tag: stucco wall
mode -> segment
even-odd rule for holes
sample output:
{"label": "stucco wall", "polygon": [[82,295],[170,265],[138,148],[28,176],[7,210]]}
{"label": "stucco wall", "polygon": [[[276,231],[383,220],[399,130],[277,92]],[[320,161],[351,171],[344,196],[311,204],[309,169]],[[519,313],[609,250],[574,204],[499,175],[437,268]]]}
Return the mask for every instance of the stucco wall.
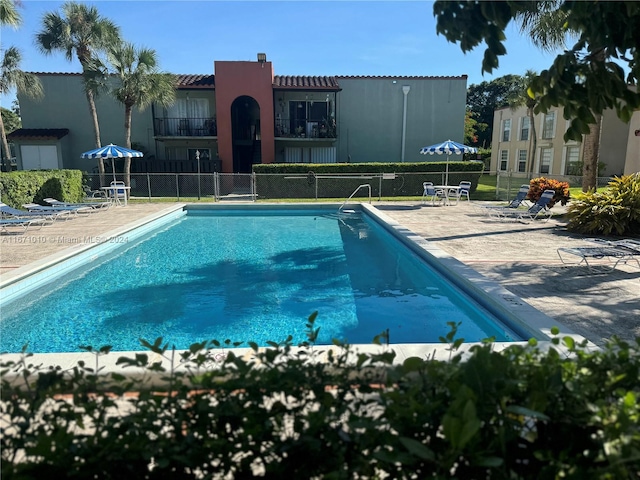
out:
{"label": "stucco wall", "polygon": [[351,162],[401,162],[404,98],[402,86],[409,86],[410,90],[407,96],[407,112],[404,162],[442,161],[442,157],[419,155],[420,148],[449,139],[462,142],[463,138],[466,97],[466,77],[459,77],[450,79],[398,77],[380,78],[339,77],[338,81],[342,89],[338,96],[337,104],[338,126],[337,162],[346,162],[350,155]]}
{"label": "stucco wall", "polygon": [[[17,95],[20,104],[23,128],[67,128],[71,131],[67,136],[63,152],[64,167],[90,171],[97,165],[95,162],[81,159],[80,154],[95,147],[93,125],[80,74],[38,74],[44,89],[45,97],[37,102],[22,95]],[[105,91],[95,100],[100,125],[102,146],[112,143],[124,146],[124,107]],[[131,140],[144,145],[151,154],[155,154],[151,108],[141,113],[138,109],[133,109],[131,124]],[[23,140],[19,143],[29,143]]]}

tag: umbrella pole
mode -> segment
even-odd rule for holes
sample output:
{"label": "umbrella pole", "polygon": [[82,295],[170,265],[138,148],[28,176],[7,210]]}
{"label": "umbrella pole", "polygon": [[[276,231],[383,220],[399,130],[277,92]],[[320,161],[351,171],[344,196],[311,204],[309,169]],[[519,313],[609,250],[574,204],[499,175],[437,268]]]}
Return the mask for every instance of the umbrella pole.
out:
{"label": "umbrella pole", "polygon": [[116,179],[115,162],[115,158],[111,158],[112,164],[113,176],[113,180],[114,182],[118,180]]}
{"label": "umbrella pole", "polygon": [[448,185],[448,181],[449,165],[449,159],[450,155],[447,155],[446,167],[445,174],[445,180],[444,184],[447,185]]}

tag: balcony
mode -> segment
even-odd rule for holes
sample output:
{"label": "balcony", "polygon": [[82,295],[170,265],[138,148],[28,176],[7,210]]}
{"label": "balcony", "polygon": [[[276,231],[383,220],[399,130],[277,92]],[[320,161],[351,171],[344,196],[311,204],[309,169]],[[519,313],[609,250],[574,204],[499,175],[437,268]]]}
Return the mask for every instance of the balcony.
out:
{"label": "balcony", "polygon": [[217,127],[215,118],[172,118],[165,117],[154,119],[154,135],[158,137],[202,137],[204,136],[213,137],[217,136]]}
{"label": "balcony", "polygon": [[337,137],[337,131],[335,119],[304,119],[275,118],[275,138],[324,139],[335,140]]}

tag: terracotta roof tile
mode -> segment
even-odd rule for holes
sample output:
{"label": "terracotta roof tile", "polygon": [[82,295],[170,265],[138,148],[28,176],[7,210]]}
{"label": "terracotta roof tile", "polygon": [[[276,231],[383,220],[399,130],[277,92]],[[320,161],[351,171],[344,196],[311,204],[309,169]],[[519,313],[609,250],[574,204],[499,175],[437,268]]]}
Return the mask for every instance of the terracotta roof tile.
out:
{"label": "terracotta roof tile", "polygon": [[19,139],[59,139],[64,137],[69,133],[69,129],[64,128],[60,129],[33,129],[21,128],[14,131],[7,135],[7,138],[12,140]]}
{"label": "terracotta roof tile", "polygon": [[338,75],[334,78],[341,79],[399,79],[421,79],[432,80],[455,79],[468,79],[467,75],[453,76],[371,76],[369,75],[345,76]]}
{"label": "terracotta roof tile", "polygon": [[274,76],[273,87],[275,89],[290,89],[321,90],[340,90],[339,84],[335,77],[331,76],[283,76],[278,75]]}
{"label": "terracotta roof tile", "polygon": [[176,75],[178,88],[206,88],[211,89],[215,88],[215,80],[214,75],[205,75],[199,74],[195,75],[191,74],[180,74]]}

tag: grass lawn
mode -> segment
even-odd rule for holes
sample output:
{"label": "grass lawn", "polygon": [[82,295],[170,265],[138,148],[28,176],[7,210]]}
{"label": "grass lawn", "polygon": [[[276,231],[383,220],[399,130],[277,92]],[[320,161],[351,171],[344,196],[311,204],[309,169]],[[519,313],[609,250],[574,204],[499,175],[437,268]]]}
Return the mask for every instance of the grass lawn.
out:
{"label": "grass lawn", "polygon": [[[497,176],[484,174],[480,177],[476,191],[471,194],[471,200],[476,201],[495,201]],[[259,199],[258,202],[285,203],[310,203],[321,202],[340,203],[344,202],[345,198],[324,198],[317,200],[310,198],[282,198],[278,199]],[[143,197],[132,198],[128,201],[135,203],[144,203],[151,202],[156,203],[177,201],[175,197],[154,197],[150,199]],[[200,198],[200,200],[196,197],[180,197],[180,202],[191,203],[208,203],[215,202],[214,197],[209,196]],[[396,197],[382,197],[380,201],[418,201],[422,197],[416,196],[400,196]],[[574,186],[570,188],[571,198],[575,198],[582,194],[581,186]],[[360,197],[353,200],[356,201],[365,201]],[[372,197],[372,199],[377,201],[378,197]],[[598,190],[602,190],[606,187],[602,187]]]}

